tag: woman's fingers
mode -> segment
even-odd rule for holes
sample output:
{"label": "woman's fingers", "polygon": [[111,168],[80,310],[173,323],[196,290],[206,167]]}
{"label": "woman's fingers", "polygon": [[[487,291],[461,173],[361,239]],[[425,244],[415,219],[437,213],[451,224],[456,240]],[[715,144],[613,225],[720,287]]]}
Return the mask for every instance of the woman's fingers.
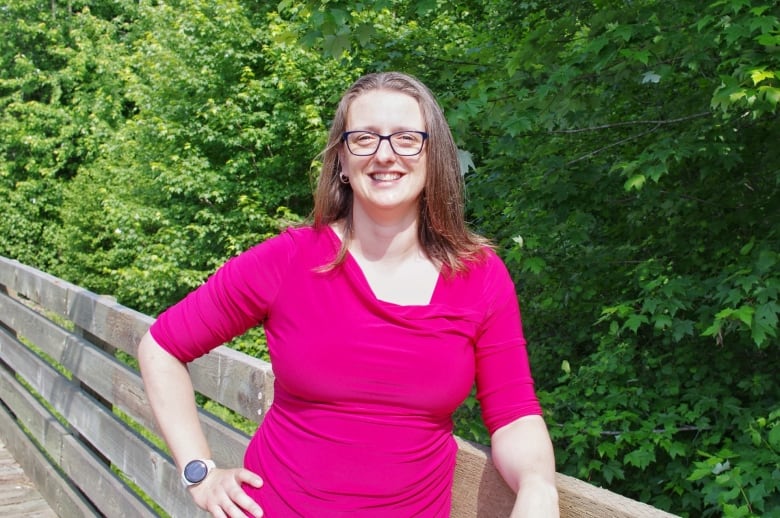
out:
{"label": "woman's fingers", "polygon": [[256,518],[263,517],[263,512],[259,505],[240,486],[245,483],[254,487],[261,487],[263,483],[261,477],[243,468],[236,469],[213,469],[202,483],[190,489],[192,497],[197,505],[210,513],[215,518],[245,518],[248,514]]}
{"label": "woman's fingers", "polygon": [[[237,486],[231,490],[230,496],[233,503],[241,509],[238,510],[242,513],[245,511],[255,518],[259,518],[263,515],[263,511],[254,499],[253,499],[242,489],[241,484],[245,483],[253,487],[261,487],[263,483],[262,479],[257,475],[247,470],[240,470],[235,475]],[[238,517],[244,517],[246,514],[239,514]],[[231,518],[234,517],[230,514]]]}
{"label": "woman's fingers", "polygon": [[253,472],[246,469],[241,469],[237,475],[237,478],[240,483],[245,483],[253,487],[258,488],[263,485],[263,481],[261,477]]}

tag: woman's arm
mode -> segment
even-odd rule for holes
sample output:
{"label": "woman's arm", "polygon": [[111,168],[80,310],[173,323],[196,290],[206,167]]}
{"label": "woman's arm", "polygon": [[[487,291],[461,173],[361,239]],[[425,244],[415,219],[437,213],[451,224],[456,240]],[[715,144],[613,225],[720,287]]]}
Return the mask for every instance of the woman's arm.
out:
{"label": "woman's arm", "polygon": [[[138,345],[138,358],[147,396],[159,427],[180,472],[189,461],[197,459],[211,459],[211,453],[199,421],[192,382],[185,364],[170,354],[158,344],[148,331]],[[240,487],[243,482],[259,488],[262,484],[261,477],[245,469],[213,469],[203,482],[189,489],[197,505],[217,516],[246,517],[241,507],[256,516],[263,516],[260,507]]]}
{"label": "woman's arm", "polygon": [[543,418],[538,415],[529,415],[518,419],[496,430],[491,437],[493,462],[509,486],[518,494],[511,516],[513,518],[559,518],[558,496],[555,481],[555,465],[553,447]]}
{"label": "woman's arm", "polygon": [[138,348],[138,358],[147,396],[159,427],[177,465],[181,468],[192,459],[209,459],[211,453],[199,422],[192,383],[186,365],[171,355],[157,343],[149,332],[142,338]]}

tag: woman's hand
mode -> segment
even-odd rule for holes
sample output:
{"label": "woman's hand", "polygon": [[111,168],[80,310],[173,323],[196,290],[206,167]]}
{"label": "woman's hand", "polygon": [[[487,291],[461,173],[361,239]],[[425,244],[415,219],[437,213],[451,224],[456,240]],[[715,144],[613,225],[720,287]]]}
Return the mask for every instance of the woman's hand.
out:
{"label": "woman's hand", "polygon": [[256,474],[246,469],[241,468],[231,469],[224,469],[214,468],[200,484],[189,488],[192,498],[199,507],[209,512],[216,518],[245,518],[248,514],[256,518],[263,517],[263,512],[260,507],[241,487],[244,483],[256,488],[262,487],[263,480]]}

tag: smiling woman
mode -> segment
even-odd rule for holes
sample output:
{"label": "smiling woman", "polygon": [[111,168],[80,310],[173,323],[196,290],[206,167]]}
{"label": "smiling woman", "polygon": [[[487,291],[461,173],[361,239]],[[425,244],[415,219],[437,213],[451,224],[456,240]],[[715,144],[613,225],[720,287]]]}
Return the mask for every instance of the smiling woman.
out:
{"label": "smiling woman", "polygon": [[[217,516],[298,516],[447,517],[450,513],[457,447],[451,417],[476,383],[485,423],[492,436],[495,465],[517,496],[513,516],[558,517],[553,451],[531,378],[514,285],[504,265],[484,239],[467,229],[463,216],[463,188],[456,149],[440,108],[426,87],[409,75],[387,73],[364,76],[347,91],[338,107],[324,154],[312,224],[283,232],[227,262],[206,283],[160,316],[139,345],[139,359],[153,410],[180,470],[194,464],[202,468],[197,477],[185,479],[195,503]],[[246,450],[243,468],[212,467],[209,446],[197,420],[190,377],[185,364],[258,324],[264,327],[275,375],[274,402]]]}
{"label": "smiling woman", "polygon": [[[392,94],[395,101],[402,104],[397,107],[411,111],[405,115],[413,119],[396,120],[397,126],[385,131],[389,133],[397,131],[425,131],[424,141],[418,161],[424,163],[426,174],[424,189],[418,201],[417,238],[429,257],[438,263],[445,264],[454,271],[461,271],[464,266],[463,259],[479,253],[488,241],[469,230],[465,224],[464,207],[464,189],[457,149],[441,108],[428,88],[412,76],[392,73],[370,74],[358,79],[341,99],[336,111],[326,147],[322,155],[323,165],[315,195],[314,222],[316,226],[342,222],[344,240],[333,265],[343,261],[352,236],[353,191],[341,175],[344,162],[350,153],[344,144],[344,134],[349,130],[367,130],[377,133],[377,128],[355,126],[361,122],[347,118],[365,116],[358,113],[361,105],[353,103],[366,94]],[[362,109],[385,109],[383,104],[373,105],[369,104]],[[393,110],[385,110],[388,117],[399,118]],[[376,152],[380,154],[382,148],[380,139]]]}

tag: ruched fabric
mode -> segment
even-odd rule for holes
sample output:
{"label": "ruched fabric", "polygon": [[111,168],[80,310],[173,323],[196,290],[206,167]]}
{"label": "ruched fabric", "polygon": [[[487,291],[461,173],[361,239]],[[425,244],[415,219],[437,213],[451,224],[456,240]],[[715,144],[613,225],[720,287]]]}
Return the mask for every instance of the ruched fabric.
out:
{"label": "ruched fabric", "polygon": [[452,414],[468,395],[475,381],[489,433],[525,415],[541,414],[529,368],[514,285],[502,261],[488,249],[483,260],[472,262],[467,272],[454,275],[441,272],[429,305],[402,306],[377,299],[356,261],[350,255],[342,265],[324,272],[321,267],[333,260],[341,242],[330,228],[303,227],[286,231],[227,262],[207,282],[160,316],[150,331],[162,347],[185,363],[259,324],[265,328],[275,379],[274,402],[246,451],[245,466],[263,477],[265,484],[261,489],[246,488],[271,518],[301,516],[448,517],[457,447],[452,436]]}

